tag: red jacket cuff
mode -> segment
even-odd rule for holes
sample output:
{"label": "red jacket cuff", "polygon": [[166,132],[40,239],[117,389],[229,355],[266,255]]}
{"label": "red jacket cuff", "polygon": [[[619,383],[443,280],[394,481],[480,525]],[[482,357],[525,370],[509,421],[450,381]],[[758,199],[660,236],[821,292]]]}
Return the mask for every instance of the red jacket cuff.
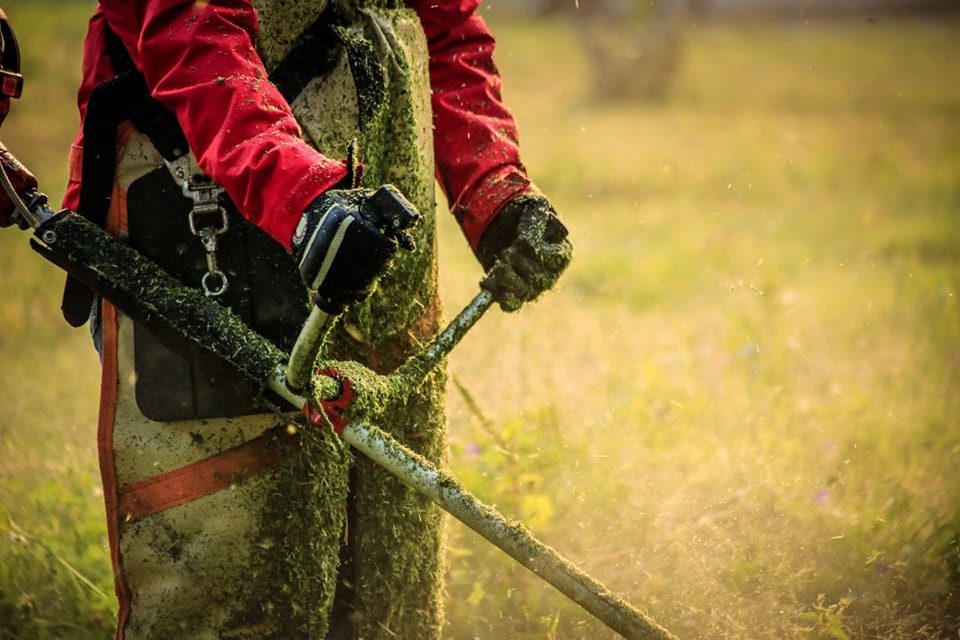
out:
{"label": "red jacket cuff", "polygon": [[284,202],[283,211],[267,213],[261,219],[258,225],[285,248],[290,251],[293,234],[303,214],[311,203],[318,197],[344,179],[347,174],[346,165],[336,162],[316,165],[305,174]]}
{"label": "red jacket cuff", "polygon": [[475,250],[484,231],[508,201],[533,189],[531,182],[522,170],[512,165],[505,165],[489,173],[481,179],[475,187],[461,195],[452,208],[453,213],[461,227],[472,249]]}

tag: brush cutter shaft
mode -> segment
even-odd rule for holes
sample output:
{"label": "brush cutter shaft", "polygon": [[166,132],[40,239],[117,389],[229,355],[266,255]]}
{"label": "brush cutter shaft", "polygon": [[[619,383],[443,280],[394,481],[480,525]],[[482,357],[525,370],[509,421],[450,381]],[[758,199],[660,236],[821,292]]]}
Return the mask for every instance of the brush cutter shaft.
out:
{"label": "brush cutter shaft", "polygon": [[571,563],[550,547],[537,540],[528,530],[518,523],[510,522],[494,509],[484,504],[450,477],[376,427],[354,422],[348,425],[341,435],[347,442],[406,484],[421,493],[549,583],[619,634],[630,639],[669,640],[674,636]]}

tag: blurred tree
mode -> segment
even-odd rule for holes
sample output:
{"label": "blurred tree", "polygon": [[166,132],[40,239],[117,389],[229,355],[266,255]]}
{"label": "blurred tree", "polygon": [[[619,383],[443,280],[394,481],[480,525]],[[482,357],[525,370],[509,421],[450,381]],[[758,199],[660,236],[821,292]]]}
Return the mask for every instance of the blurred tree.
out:
{"label": "blurred tree", "polygon": [[592,65],[597,95],[607,98],[661,99],[667,94],[679,64],[683,28],[689,11],[689,0],[579,0],[579,10],[572,14],[579,33]]}

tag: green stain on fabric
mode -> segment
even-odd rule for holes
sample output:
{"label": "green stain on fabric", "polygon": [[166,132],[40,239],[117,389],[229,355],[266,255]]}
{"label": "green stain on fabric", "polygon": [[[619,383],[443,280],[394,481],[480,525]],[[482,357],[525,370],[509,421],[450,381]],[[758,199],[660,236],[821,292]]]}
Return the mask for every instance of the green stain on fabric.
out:
{"label": "green stain on fabric", "polygon": [[272,623],[273,636],[280,638],[324,638],[329,630],[329,615],[336,589],[340,545],[344,530],[351,456],[345,444],[330,429],[301,423],[290,423],[288,430],[298,432],[299,437],[293,457],[277,467],[261,517],[261,537],[254,549],[257,556],[258,584],[252,586],[253,601]]}
{"label": "green stain on fabric", "polygon": [[[415,390],[393,388],[370,372],[389,373],[415,353],[435,334],[440,318],[437,281],[432,123],[426,44],[417,14],[395,2],[347,2],[347,10],[356,20],[338,31],[348,55],[325,77],[313,82],[292,105],[307,139],[329,157],[344,158],[350,139],[357,138],[364,170],[363,187],[374,188],[387,183],[395,185],[421,212],[422,219],[412,233],[417,250],[401,253],[368,300],[348,310],[330,333],[322,358],[356,382],[357,393],[353,414],[377,417],[375,422],[408,447],[439,465],[445,450],[445,372],[442,366]],[[287,577],[273,606],[296,621],[287,626],[291,633],[320,637],[329,624],[327,604],[335,586],[333,552],[338,549],[346,503],[343,492],[349,475],[352,479],[354,519],[347,524],[355,571],[353,623],[360,638],[437,638],[442,626],[442,514],[440,509],[361,456],[355,457],[351,474],[346,471],[349,457],[324,440],[300,453],[316,460],[298,460],[304,477],[292,474],[290,494],[275,497],[280,510],[274,515],[286,530],[283,563]],[[326,478],[324,492],[312,492],[300,486],[324,469],[340,479]],[[256,6],[283,11],[288,3],[261,1]],[[307,532],[320,542],[306,542],[295,533]],[[299,594],[289,606],[280,602],[291,594]],[[265,58],[275,54],[266,53],[262,36],[259,47]],[[340,507],[341,521],[334,518],[336,504]]]}
{"label": "green stain on fabric", "polygon": [[253,0],[253,4],[258,14],[259,24],[256,48],[268,72],[277,66],[290,52],[301,33],[317,19],[328,5],[328,0]]}
{"label": "green stain on fabric", "polygon": [[[345,313],[325,358],[356,360],[381,373],[389,373],[417,351],[435,334],[440,315],[437,291],[433,147],[426,45],[417,15],[406,9],[369,12],[363,19],[364,33],[377,47],[385,77],[385,106],[359,133],[361,160],[365,166],[364,185],[371,188],[387,183],[395,185],[419,210],[424,217],[412,232],[418,249],[401,253],[370,299]],[[357,608],[355,614],[358,635],[364,638],[439,638],[442,623],[442,511],[370,461],[358,456],[355,465],[355,521],[350,527],[355,551]],[[382,406],[374,406],[374,401],[360,399],[359,410],[380,414],[375,423],[413,450],[440,465],[445,449],[445,372],[442,366],[417,389],[389,389],[390,399]]]}

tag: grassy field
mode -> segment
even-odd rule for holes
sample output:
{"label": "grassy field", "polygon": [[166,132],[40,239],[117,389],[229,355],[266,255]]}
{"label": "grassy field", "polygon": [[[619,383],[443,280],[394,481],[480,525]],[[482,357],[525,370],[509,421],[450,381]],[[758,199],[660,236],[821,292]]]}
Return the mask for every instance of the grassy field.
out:
{"label": "grassy field", "polygon": [[[508,101],[520,120],[527,165],[569,223],[577,254],[560,290],[513,317],[492,312],[454,353],[450,369],[480,410],[451,387],[451,468],[481,497],[526,522],[540,536],[685,638],[957,638],[960,612],[960,163],[960,20],[779,24],[700,24],[687,31],[682,69],[669,102],[600,104],[589,99],[589,68],[565,23],[495,21]],[[94,444],[98,366],[87,336],[58,321],[60,275],[29,251],[23,233],[0,232],[0,587],[0,637],[109,638],[113,603]],[[65,156],[76,125],[73,103],[86,5],[4,2],[21,35],[28,77],[25,97],[3,129],[2,138],[59,198],[66,175]],[[448,638],[599,638],[610,633],[460,525],[451,522],[448,554]],[[470,298],[480,274],[451,219],[442,220],[442,286],[451,312]]]}

